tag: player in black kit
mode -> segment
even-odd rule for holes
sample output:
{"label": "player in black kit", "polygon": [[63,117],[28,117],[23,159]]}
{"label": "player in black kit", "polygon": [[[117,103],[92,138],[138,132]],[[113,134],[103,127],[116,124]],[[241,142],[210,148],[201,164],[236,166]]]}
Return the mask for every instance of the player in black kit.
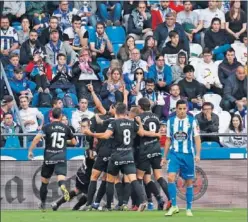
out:
{"label": "player in black kit", "polygon": [[132,120],[127,119],[127,106],[123,103],[118,103],[116,106],[116,113],[115,120],[110,123],[107,130],[103,133],[93,133],[89,130],[85,130],[83,133],[97,138],[104,139],[108,139],[112,136],[114,138],[113,143],[113,147],[107,170],[107,188],[106,192],[107,196],[107,200],[106,211],[111,210],[111,203],[113,198],[114,188],[114,184],[116,177],[120,171],[127,176],[140,201],[139,211],[145,210],[147,204],[145,200],[145,195],[141,186],[136,177],[136,168],[134,163],[133,150],[133,141],[136,135],[136,133],[141,136],[145,135],[154,134],[143,130],[142,123],[137,119],[139,126]]}
{"label": "player in black kit", "polygon": [[[154,177],[156,179],[169,201],[170,201],[168,190],[167,181],[162,177],[161,162],[162,161],[161,154],[160,143],[158,137],[149,137],[145,136],[140,138],[139,145],[139,153],[137,161],[137,179],[142,182],[146,172],[149,172],[152,167],[153,171]],[[144,129],[151,132],[159,132],[160,126],[160,122],[158,116],[150,111],[150,107],[151,105],[149,99],[145,98],[141,98],[138,102],[141,114],[139,115]],[[148,187],[147,188],[152,190],[154,186]],[[150,191],[154,194],[153,190]]]}
{"label": "player in black kit", "polygon": [[[77,171],[76,176],[76,181],[75,188],[71,191],[69,192],[70,196],[70,201],[76,196],[80,195],[82,192],[82,195],[76,204],[72,209],[73,210],[77,210],[87,202],[87,196],[88,188],[90,181],[91,174],[93,165],[95,161],[96,152],[92,150],[93,146],[93,145],[88,137],[82,136],[83,141],[85,141],[83,146],[88,146],[84,144],[86,143],[91,144],[86,150],[85,153],[85,159],[82,164]],[[58,201],[51,204],[53,211],[57,211],[57,210],[60,206],[66,202],[65,198],[61,197]],[[81,124],[81,130],[83,130],[90,127],[90,120],[87,118],[83,118],[81,121],[80,126]]]}
{"label": "player in black kit", "polygon": [[45,136],[45,142],[44,161],[42,166],[41,175],[41,182],[42,182],[40,190],[40,194],[41,202],[39,206],[45,212],[45,203],[48,191],[47,188],[50,179],[54,172],[57,176],[58,184],[61,190],[66,201],[70,201],[70,196],[68,191],[65,185],[65,179],[67,172],[66,149],[67,143],[70,143],[71,145],[75,145],[78,143],[74,137],[70,128],[61,122],[62,112],[60,108],[54,108],[52,111],[53,123],[43,126],[42,131],[37,134],[33,140],[31,145],[29,149],[28,156],[29,159],[33,159],[33,150],[42,138]]}

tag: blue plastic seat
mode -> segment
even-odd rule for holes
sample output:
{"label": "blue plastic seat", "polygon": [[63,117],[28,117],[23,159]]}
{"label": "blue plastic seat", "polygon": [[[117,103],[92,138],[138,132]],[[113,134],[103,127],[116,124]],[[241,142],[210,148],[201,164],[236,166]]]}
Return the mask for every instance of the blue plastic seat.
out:
{"label": "blue plastic seat", "polygon": [[115,55],[117,55],[119,51],[120,47],[121,49],[122,44],[113,44],[113,51]]}
{"label": "blue plastic seat", "polygon": [[20,148],[21,146],[20,147],[20,142],[18,136],[9,136],[6,140],[4,147],[5,148]]}
{"label": "blue plastic seat", "polygon": [[202,144],[202,148],[220,148],[221,147],[219,143],[210,141],[208,142],[202,142],[201,146]]}
{"label": "blue plastic seat", "polygon": [[105,31],[109,38],[112,44],[123,43],[124,43],[126,38],[126,34],[124,28],[121,26],[113,26],[111,27],[107,27]]}
{"label": "blue plastic seat", "polygon": [[88,32],[89,36],[89,40],[92,41],[93,41],[95,37],[95,33],[96,31],[94,27],[92,26],[85,26],[85,28]]}
{"label": "blue plastic seat", "polygon": [[104,69],[109,67],[110,65],[110,61],[106,60],[97,60],[97,62],[99,65],[101,69],[102,72]]}

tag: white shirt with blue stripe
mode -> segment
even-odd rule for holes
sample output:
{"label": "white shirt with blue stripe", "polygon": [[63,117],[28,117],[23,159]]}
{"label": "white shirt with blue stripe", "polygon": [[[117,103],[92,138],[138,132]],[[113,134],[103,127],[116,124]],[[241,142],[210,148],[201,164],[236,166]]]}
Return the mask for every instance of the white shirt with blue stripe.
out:
{"label": "white shirt with blue stripe", "polygon": [[170,117],[167,122],[167,136],[171,141],[171,145],[170,150],[172,150],[175,152],[180,153],[191,154],[195,155],[195,147],[194,138],[195,136],[199,136],[199,128],[196,120],[193,116],[189,115],[188,115],[183,119],[179,119],[176,115]]}
{"label": "white shirt with blue stripe", "polygon": [[10,27],[6,30],[2,30],[1,28],[0,35],[0,45],[1,43],[0,47],[1,51],[3,50],[7,50],[11,48],[13,44],[14,43],[18,43],[18,36],[16,30],[12,27]]}

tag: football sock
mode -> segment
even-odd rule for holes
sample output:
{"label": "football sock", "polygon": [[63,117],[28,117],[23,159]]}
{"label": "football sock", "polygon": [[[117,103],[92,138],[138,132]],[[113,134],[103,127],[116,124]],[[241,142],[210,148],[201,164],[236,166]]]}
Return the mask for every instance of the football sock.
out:
{"label": "football sock", "polygon": [[150,190],[151,194],[152,192],[158,202],[159,201],[163,198],[160,196],[160,195],[159,191],[155,183],[153,182],[155,181],[151,181],[146,185],[148,190]]}
{"label": "football sock", "polygon": [[187,210],[192,208],[193,194],[193,186],[190,186],[186,188],[186,195],[187,209],[186,207]]}
{"label": "football sock", "polygon": [[96,200],[95,198],[95,203],[100,203],[102,199],[106,192],[106,181],[102,181],[97,193]]}
{"label": "football sock", "polygon": [[131,184],[137,196],[140,201],[139,203],[141,203],[145,202],[145,194],[143,186],[136,180],[134,182],[133,180]]}
{"label": "football sock", "polygon": [[166,181],[163,177],[160,177],[157,181],[160,185],[162,189],[168,200],[170,200],[170,197],[168,189],[168,185]]}
{"label": "football sock", "polygon": [[87,201],[87,197],[84,195],[83,195],[76,204],[73,208],[73,210],[79,210],[80,207],[84,205]]}
{"label": "football sock", "polygon": [[114,183],[107,182],[106,187],[106,188],[107,204],[108,205],[106,205],[108,209],[111,209],[111,204],[113,199],[114,191]]}
{"label": "football sock", "polygon": [[61,187],[63,185],[65,185],[65,181],[64,180],[60,180],[59,182],[58,180],[58,186]]}
{"label": "football sock", "polygon": [[116,191],[118,199],[118,205],[121,206],[123,205],[123,192],[124,194],[123,188],[123,184],[119,182],[120,183],[116,183],[115,186]]}
{"label": "football sock", "polygon": [[[61,197],[56,203],[58,208],[60,206],[64,203],[67,202],[64,198],[65,197]],[[76,195],[75,191],[71,191],[69,192],[70,198],[71,201]]]}
{"label": "football sock", "polygon": [[48,191],[47,189],[48,185],[49,184],[42,183],[40,189],[40,198],[42,203],[45,203]]}
{"label": "football sock", "polygon": [[88,206],[92,204],[94,196],[96,191],[97,181],[90,181],[90,183],[88,189],[88,197],[87,204]]}
{"label": "football sock", "polygon": [[124,183],[124,188],[123,192],[124,190],[123,200],[123,204],[128,204],[129,199],[131,192],[131,184],[129,183]]}
{"label": "football sock", "polygon": [[137,196],[133,188],[132,187],[131,185],[131,195],[132,205],[135,206],[136,205],[137,207],[138,203],[137,200]]}
{"label": "football sock", "polygon": [[149,186],[148,186],[150,182],[147,184],[145,184],[145,188],[147,199],[148,202],[152,202],[152,192],[150,188],[149,190]]}
{"label": "football sock", "polygon": [[168,185],[168,189],[171,201],[172,201],[172,206],[176,206],[177,205],[176,200],[176,187],[175,182],[171,183],[169,181]]}

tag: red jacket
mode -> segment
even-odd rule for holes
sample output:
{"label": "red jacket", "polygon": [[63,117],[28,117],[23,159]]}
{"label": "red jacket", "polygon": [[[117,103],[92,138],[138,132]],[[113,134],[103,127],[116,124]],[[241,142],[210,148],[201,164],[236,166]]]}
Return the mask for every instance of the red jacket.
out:
{"label": "red jacket", "polygon": [[159,10],[151,10],[152,22],[152,30],[155,30],[158,25],[162,23],[163,23],[163,19],[161,14]]}
{"label": "red jacket", "polygon": [[184,10],[184,6],[182,5],[177,5],[173,2],[175,1],[170,1],[169,7],[177,13],[178,13]]}
{"label": "red jacket", "polygon": [[[43,62],[43,64],[47,78],[50,82],[52,79],[52,70],[51,66],[47,63]],[[37,64],[32,61],[30,61],[26,67],[25,71],[28,73],[31,73],[34,68],[34,66]]]}

